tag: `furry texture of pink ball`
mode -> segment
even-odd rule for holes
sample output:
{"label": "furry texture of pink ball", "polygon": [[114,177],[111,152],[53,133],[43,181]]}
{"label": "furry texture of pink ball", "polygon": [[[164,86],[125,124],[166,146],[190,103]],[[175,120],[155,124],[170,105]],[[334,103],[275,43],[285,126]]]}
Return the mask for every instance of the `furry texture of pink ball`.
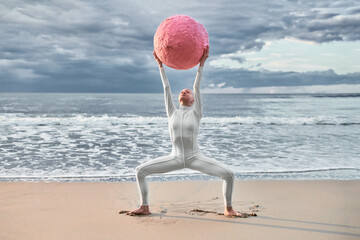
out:
{"label": "furry texture of pink ball", "polygon": [[208,34],[204,26],[191,17],[184,15],[174,15],[163,21],[159,26],[154,36],[154,49],[158,57],[163,63],[169,67],[180,70],[184,70],[192,68],[198,64],[204,52],[204,48],[209,44],[209,39]]}

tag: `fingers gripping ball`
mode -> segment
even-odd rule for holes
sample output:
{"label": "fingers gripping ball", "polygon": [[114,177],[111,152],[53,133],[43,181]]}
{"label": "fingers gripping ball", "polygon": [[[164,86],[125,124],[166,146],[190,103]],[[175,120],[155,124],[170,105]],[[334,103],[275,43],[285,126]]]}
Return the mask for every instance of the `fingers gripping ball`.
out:
{"label": "fingers gripping ball", "polygon": [[163,21],[159,26],[154,36],[154,49],[158,57],[163,63],[172,68],[180,70],[190,69],[198,64],[204,52],[204,48],[209,44],[209,39],[208,34],[204,26],[191,17],[184,15],[174,15]]}

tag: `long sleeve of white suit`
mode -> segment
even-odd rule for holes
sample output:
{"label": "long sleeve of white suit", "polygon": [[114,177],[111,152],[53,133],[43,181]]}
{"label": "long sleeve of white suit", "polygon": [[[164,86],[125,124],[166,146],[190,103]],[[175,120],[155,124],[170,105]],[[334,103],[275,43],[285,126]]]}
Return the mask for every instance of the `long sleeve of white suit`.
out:
{"label": "long sleeve of white suit", "polygon": [[170,118],[176,109],[173,103],[172,98],[171,90],[169,82],[165,73],[165,71],[163,67],[160,67],[160,73],[163,85],[164,91],[164,96],[165,104],[167,115]]}
{"label": "long sleeve of white suit", "polygon": [[196,114],[201,118],[202,116],[202,107],[200,93],[200,85],[202,77],[203,66],[201,66],[199,65],[196,77],[194,83],[193,87],[194,99],[195,100],[194,105],[194,109]]}

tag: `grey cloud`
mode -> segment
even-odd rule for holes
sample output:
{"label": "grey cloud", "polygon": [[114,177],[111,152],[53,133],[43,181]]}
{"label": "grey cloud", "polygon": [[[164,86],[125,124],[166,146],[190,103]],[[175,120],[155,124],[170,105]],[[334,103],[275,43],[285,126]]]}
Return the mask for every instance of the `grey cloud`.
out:
{"label": "grey cloud", "polygon": [[226,82],[228,86],[239,88],[275,86],[295,86],[318,85],[349,84],[360,84],[360,73],[356,73],[340,75],[336,74],[333,70],[308,72],[304,73],[292,72],[281,72],[259,71],[237,70],[229,69],[225,71],[217,68],[217,74],[213,73],[212,71],[206,75],[206,79],[205,88],[211,84],[218,84],[222,82]]}
{"label": "grey cloud", "polygon": [[360,12],[360,7],[356,7],[358,8],[352,8],[349,10],[349,14],[359,14]]}
{"label": "grey cloud", "polygon": [[318,14],[317,18],[320,19],[330,19],[334,17],[339,16],[339,14],[335,13],[321,13],[319,14]]}
{"label": "grey cloud", "polygon": [[[305,2],[291,1],[209,1],[205,3],[201,1],[183,0],[170,3],[158,0],[150,1],[79,1],[62,0],[44,1],[15,1],[0,2],[0,91],[51,91],[147,92],[160,92],[158,68],[152,57],[153,35],[161,21],[174,14],[184,14],[192,16],[205,26],[210,35],[210,55],[215,58],[222,54],[252,50],[261,51],[265,41],[287,37],[292,37],[319,42],[342,40],[360,40],[359,7],[353,1],[309,1]],[[304,75],[294,73],[269,73],[238,70],[214,69],[210,68],[212,82],[224,75],[229,78],[240,79],[243,85],[256,83],[265,85],[276,80],[279,85],[298,80]],[[190,87],[197,69],[176,71],[169,69],[173,90],[181,89],[183,83]],[[312,73],[304,78],[317,77]],[[233,86],[238,86],[239,82],[233,82]],[[324,81],[324,85],[334,80]],[[243,62],[242,58],[234,60]],[[313,84],[310,80],[305,83]]]}
{"label": "grey cloud", "polygon": [[238,63],[242,63],[246,61],[244,57],[238,56],[232,56],[229,58],[238,62]]}
{"label": "grey cloud", "polygon": [[323,19],[319,20],[309,21],[308,28],[310,32],[319,32],[326,38],[326,36],[330,36],[330,39],[339,40],[358,40],[360,37],[360,15],[356,15],[356,16],[333,18],[328,19],[324,20]]}
{"label": "grey cloud", "polygon": [[323,3],[316,1],[314,6],[307,11],[306,14],[301,14],[297,15],[292,14],[284,16],[283,19],[288,27],[287,35],[296,37],[300,39],[314,41],[320,43],[334,41],[350,41],[359,40],[360,36],[358,33],[360,29],[359,24],[360,15],[354,13],[353,8],[355,5],[352,1],[351,3],[331,2]]}

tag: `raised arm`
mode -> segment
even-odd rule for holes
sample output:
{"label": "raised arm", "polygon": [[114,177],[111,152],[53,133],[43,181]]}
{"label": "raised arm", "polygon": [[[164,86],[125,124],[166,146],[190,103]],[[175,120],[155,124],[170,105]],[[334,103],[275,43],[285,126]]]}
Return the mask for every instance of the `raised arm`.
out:
{"label": "raised arm", "polygon": [[194,99],[195,100],[194,105],[195,112],[196,112],[201,119],[202,115],[202,109],[200,93],[200,85],[202,77],[202,73],[205,62],[209,55],[209,46],[208,46],[204,49],[204,53],[200,60],[200,62],[197,73],[194,83],[193,87]]}
{"label": "raised arm", "polygon": [[158,63],[159,65],[160,75],[162,80],[164,91],[164,96],[165,104],[167,115],[169,118],[173,114],[176,108],[175,107],[172,100],[171,90],[170,85],[164,70],[162,63],[154,51],[153,54],[155,59]]}
{"label": "raised arm", "polygon": [[200,86],[202,75],[203,66],[199,65],[198,69],[194,83],[193,88],[194,100],[194,109],[196,114],[201,118],[202,116],[202,110],[200,92]]}

